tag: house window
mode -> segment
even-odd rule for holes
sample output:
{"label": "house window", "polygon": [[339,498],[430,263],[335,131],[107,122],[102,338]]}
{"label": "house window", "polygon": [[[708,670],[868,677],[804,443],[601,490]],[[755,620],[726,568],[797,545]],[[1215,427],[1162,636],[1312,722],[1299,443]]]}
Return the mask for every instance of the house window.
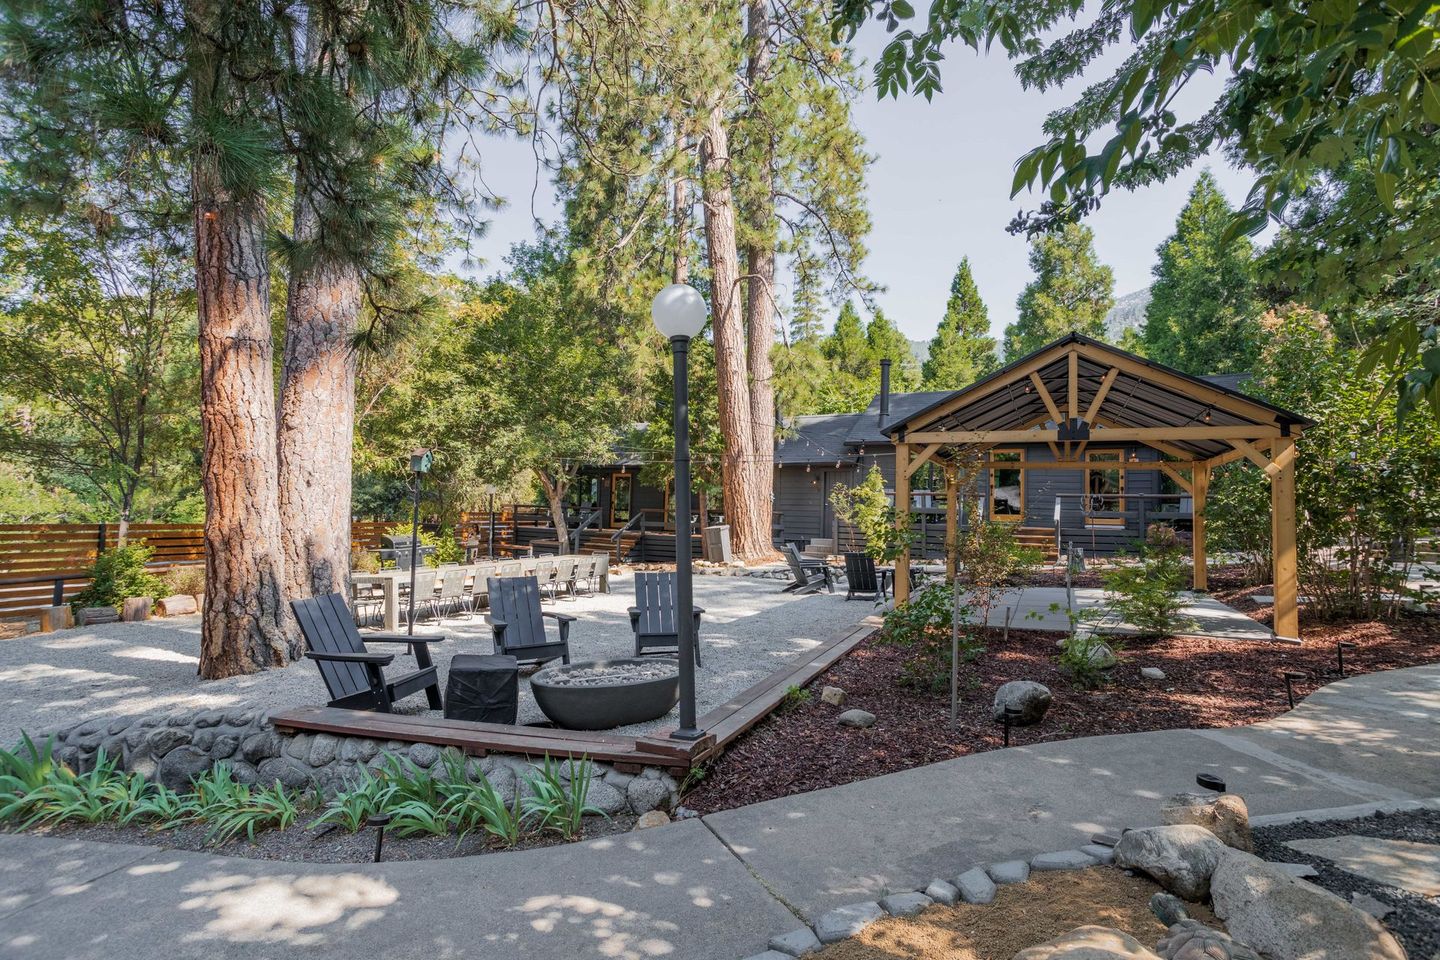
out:
{"label": "house window", "polygon": [[1158,492],[1165,498],[1159,500],[1153,512],[1157,513],[1176,514],[1189,512],[1189,504],[1185,501],[1190,495],[1168,474],[1160,472],[1158,483]]}
{"label": "house window", "polygon": [[[1099,525],[1123,525],[1125,508],[1124,493],[1124,470],[1117,465],[1122,461],[1122,453],[1118,451],[1093,451],[1087,453],[1086,460],[1091,466],[1086,469],[1087,515],[1088,522]],[[1118,466],[1108,468],[1102,465],[1112,462]]]}
{"label": "house window", "polygon": [[611,495],[610,526],[615,527],[622,526],[630,521],[632,514],[633,476],[625,472],[611,475]]}
{"label": "house window", "polygon": [[[1024,516],[1024,497],[1023,470],[1018,466],[1014,467],[994,466],[990,472],[990,513],[993,520],[1008,522],[1020,522]],[[1024,450],[994,451],[991,458],[995,463],[1024,463]]]}

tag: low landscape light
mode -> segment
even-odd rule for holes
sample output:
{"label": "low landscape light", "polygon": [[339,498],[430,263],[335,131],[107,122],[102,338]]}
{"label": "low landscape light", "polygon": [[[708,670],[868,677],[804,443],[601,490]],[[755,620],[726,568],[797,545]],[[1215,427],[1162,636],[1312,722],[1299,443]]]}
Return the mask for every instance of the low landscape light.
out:
{"label": "low landscape light", "polygon": [[1226,782],[1222,779],[1212,774],[1206,773],[1200,773],[1195,777],[1197,785],[1204,789],[1220,793],[1226,792]]}
{"label": "low landscape light", "polygon": [[1293,682],[1299,680],[1303,680],[1307,678],[1306,674],[1299,671],[1287,670],[1282,672],[1285,683],[1287,698],[1290,708],[1293,709],[1296,703],[1293,688]]}
{"label": "low landscape light", "polygon": [[1346,677],[1346,671],[1344,657],[1346,649],[1353,649],[1357,647],[1357,643],[1342,640],[1337,642],[1337,653],[1338,673],[1341,678]]}
{"label": "low landscape light", "polygon": [[376,838],[374,851],[373,862],[381,863],[385,829],[391,822],[391,815],[387,813],[377,813],[367,817],[365,825],[376,829]]}

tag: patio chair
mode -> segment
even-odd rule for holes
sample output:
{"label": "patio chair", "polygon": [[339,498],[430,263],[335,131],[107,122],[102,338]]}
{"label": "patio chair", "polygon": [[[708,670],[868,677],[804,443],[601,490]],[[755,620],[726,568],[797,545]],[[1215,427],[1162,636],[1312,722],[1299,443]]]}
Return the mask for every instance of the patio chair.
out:
{"label": "patio chair", "polygon": [[537,581],[543,596],[548,591],[549,599],[554,600],[557,587],[555,561],[550,559],[544,559],[536,562],[533,574]]}
{"label": "patio chair", "polygon": [[437,570],[428,568],[414,570],[415,586],[413,601],[409,594],[409,579],[402,581],[400,593],[400,611],[405,622],[409,622],[410,611],[413,605],[417,622],[426,611],[433,617],[436,613],[435,608],[435,598]]}
{"label": "patio chair", "polygon": [[556,559],[554,567],[555,571],[555,578],[552,588],[552,596],[554,596],[562,586],[566,589],[568,599],[574,600],[576,596],[576,589],[578,558],[574,556],[563,556]]}
{"label": "patio chair", "polygon": [[[636,605],[628,609],[635,640],[635,657],[653,654],[678,654],[679,638],[677,618],[676,574],[664,573],[635,573]],[[699,631],[703,607],[693,606],[694,636],[694,653],[696,665],[701,666]]]}
{"label": "patio chair", "polygon": [[501,577],[515,577],[523,575],[523,565],[518,561],[511,561],[501,563],[498,568],[497,575]]}
{"label": "patio chair", "polygon": [[[402,634],[372,634],[362,637],[355,626],[343,597],[334,593],[290,603],[307,646],[306,657],[316,662],[331,698],[328,705],[332,707],[390,712],[394,703],[416,692],[425,690],[430,709],[441,710],[442,706],[437,674],[429,653],[429,645],[447,639],[441,636],[409,636]],[[388,679],[383,669],[394,661],[394,653],[370,653],[365,646],[372,643],[406,644],[413,653],[418,670]]]}
{"label": "patio chair", "polygon": [[797,547],[792,543],[787,543],[782,550],[794,578],[793,582],[786,586],[782,592],[794,592],[800,594],[816,593],[822,588],[834,593],[833,573],[827,564],[822,561],[802,558]]}
{"label": "patio chair", "polygon": [[859,596],[863,599],[882,600],[887,597],[891,570],[877,570],[874,559],[865,553],[848,552],[844,554],[847,587],[847,601]]}
{"label": "patio chair", "polygon": [[[575,617],[561,613],[542,610],[540,586],[535,576],[489,578],[488,584],[490,607],[489,621],[493,632],[495,652],[516,657],[521,663],[542,663],[558,658],[567,664],[571,661],[568,643],[569,628]],[[543,617],[553,617],[558,623],[558,642],[547,639]]]}
{"label": "patio chair", "polygon": [[464,606],[464,584],[465,578],[463,570],[458,566],[442,567],[443,579],[433,601],[433,608],[437,619],[443,618],[447,611],[453,611],[458,617]]}
{"label": "patio chair", "polygon": [[357,626],[362,626],[383,616],[384,604],[383,591],[375,585],[351,583],[350,587],[351,601],[350,605],[354,615],[353,618]]}
{"label": "patio chair", "polygon": [[496,564],[478,564],[473,569],[473,576],[471,586],[467,594],[472,612],[479,609],[482,600],[488,601],[488,578],[496,575]]}

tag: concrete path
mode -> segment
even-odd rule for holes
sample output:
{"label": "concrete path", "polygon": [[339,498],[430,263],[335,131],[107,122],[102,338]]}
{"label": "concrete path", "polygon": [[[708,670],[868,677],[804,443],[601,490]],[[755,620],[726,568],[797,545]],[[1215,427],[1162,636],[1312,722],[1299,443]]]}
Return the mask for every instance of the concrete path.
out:
{"label": "concrete path", "polygon": [[[1027,587],[1002,592],[990,611],[987,623],[992,626],[1004,626],[1008,610],[1010,626],[1020,629],[1068,632],[1070,628],[1066,591],[1063,587]],[[1208,595],[1187,592],[1179,617],[1191,623],[1184,633],[1225,639],[1267,641],[1274,639],[1273,631],[1249,616]],[[1084,621],[1100,634],[1136,634],[1138,630],[1107,611],[1108,606],[1103,588],[1076,588],[1072,590],[1076,613],[1090,617]]]}
{"label": "concrete path", "polygon": [[1197,771],[1216,772],[1261,815],[1440,796],[1440,665],[1353,678],[1328,685],[1284,717],[1244,729],[1145,733],[1011,748],[582,845],[444,861],[373,865],[297,865],[29,836],[0,835],[0,958],[270,958],[435,957],[734,960],[760,952],[768,939],[829,908],[951,877],[974,864],[1077,846],[1095,832],[1151,824],[1165,795],[1192,786]]}

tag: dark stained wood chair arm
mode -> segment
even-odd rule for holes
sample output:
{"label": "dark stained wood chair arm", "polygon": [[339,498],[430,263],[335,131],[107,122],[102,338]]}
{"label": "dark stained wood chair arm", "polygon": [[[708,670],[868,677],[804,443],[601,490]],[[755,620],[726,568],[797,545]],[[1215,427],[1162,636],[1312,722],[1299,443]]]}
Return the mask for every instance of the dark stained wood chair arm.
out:
{"label": "dark stained wood chair arm", "polygon": [[388,665],[393,662],[395,654],[371,653],[334,653],[311,651],[305,653],[306,658],[318,661],[325,661],[359,663],[364,664]]}
{"label": "dark stained wood chair arm", "polygon": [[451,638],[444,635],[420,635],[412,636],[401,634],[362,634],[361,640],[365,643],[377,642],[384,643],[424,644],[444,642]]}
{"label": "dark stained wood chair arm", "polygon": [[576,620],[575,616],[558,612],[550,611],[543,611],[542,616],[553,618],[563,624],[567,624]]}
{"label": "dark stained wood chair arm", "polygon": [[705,608],[701,607],[697,605],[692,607],[694,614],[701,614],[705,613]]}

